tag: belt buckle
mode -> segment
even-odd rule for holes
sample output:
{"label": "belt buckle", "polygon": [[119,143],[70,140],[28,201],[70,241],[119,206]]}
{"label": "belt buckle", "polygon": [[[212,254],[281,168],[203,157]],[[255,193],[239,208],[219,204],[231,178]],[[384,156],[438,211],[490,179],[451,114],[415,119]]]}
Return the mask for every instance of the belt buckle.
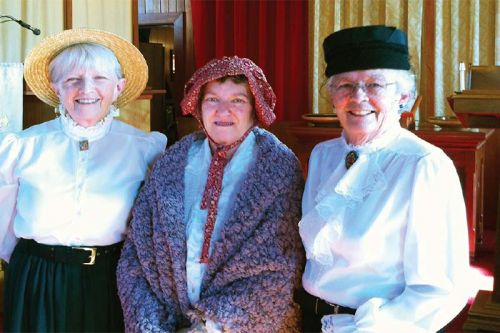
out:
{"label": "belt buckle", "polygon": [[[323,300],[324,302],[333,308],[333,314],[339,314],[340,309],[340,305],[335,304],[331,303],[328,302]],[[315,300],[315,314],[318,315],[318,304],[320,300],[321,299],[317,298]]]}
{"label": "belt buckle", "polygon": [[333,314],[339,314],[340,309],[340,305],[335,304],[331,303],[324,301],[333,308]]}
{"label": "belt buckle", "polygon": [[94,265],[95,263],[96,256],[97,252],[97,249],[94,247],[72,247],[72,249],[84,250],[85,251],[90,251],[89,258],[88,256],[89,261],[87,262],[81,263],[84,265]]}

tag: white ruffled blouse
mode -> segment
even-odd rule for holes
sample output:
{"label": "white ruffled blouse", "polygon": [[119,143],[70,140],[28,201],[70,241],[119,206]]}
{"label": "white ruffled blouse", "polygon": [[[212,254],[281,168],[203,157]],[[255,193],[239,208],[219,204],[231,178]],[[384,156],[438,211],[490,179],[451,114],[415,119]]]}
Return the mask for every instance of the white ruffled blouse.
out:
{"label": "white ruffled blouse", "polygon": [[8,261],[18,238],[33,239],[42,244],[73,245],[109,245],[123,240],[127,223],[134,200],[150,166],[166,146],[166,137],[159,132],[146,133],[114,119],[111,113],[95,126],[88,128],[80,127],[64,114],[58,118],[30,128],[19,133],[10,133],[0,136],[0,257]]}
{"label": "white ruffled blouse", "polygon": [[[184,217],[186,225],[187,252],[186,265],[188,297],[192,304],[196,303],[200,298],[201,284],[208,264],[201,263],[200,259],[204,237],[204,230],[207,218],[207,209],[200,209],[203,194],[208,175],[208,171],[212,157],[211,150],[207,139],[200,141],[195,141],[189,151],[184,177],[185,190],[184,197]],[[224,224],[232,210],[234,199],[242,182],[257,154],[255,147],[255,134],[251,131],[245,140],[241,143],[232,157],[225,167],[222,184],[222,188],[218,204],[216,221],[210,244],[210,254],[214,244],[219,237]],[[223,330],[219,324],[207,319],[205,325],[201,325],[202,331],[210,333],[219,333]]]}
{"label": "white ruffled blouse", "polygon": [[[307,182],[303,199],[303,217],[299,224],[300,232],[307,254],[307,261],[302,284],[309,293],[330,302],[358,309],[355,315],[330,315],[323,318],[324,332],[435,332],[451,320],[464,306],[468,296],[467,281],[469,272],[466,212],[460,183],[452,161],[439,149],[398,127],[390,129],[368,144],[356,147],[346,143],[345,136],[318,144],[311,155]],[[356,150],[360,157],[348,170],[344,163],[345,157],[350,150]]]}

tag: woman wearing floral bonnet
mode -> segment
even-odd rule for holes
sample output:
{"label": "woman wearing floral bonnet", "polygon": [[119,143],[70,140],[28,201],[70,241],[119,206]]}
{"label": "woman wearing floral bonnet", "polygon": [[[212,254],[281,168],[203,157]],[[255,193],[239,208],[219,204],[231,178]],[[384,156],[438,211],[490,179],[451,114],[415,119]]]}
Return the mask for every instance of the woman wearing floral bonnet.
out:
{"label": "woman wearing floral bonnet", "polygon": [[181,104],[184,114],[191,114],[198,120],[202,130],[185,137],[169,149],[156,164],[137,200],[130,229],[118,267],[118,285],[128,331],[199,332],[298,332],[298,309],[292,298],[294,288],[299,284],[303,261],[303,254],[297,227],[300,216],[300,203],[303,186],[300,165],[295,155],[273,135],[257,125],[269,126],[275,118],[273,111],[276,98],[261,69],[250,60],[234,56],[215,59],[196,71],[185,87],[185,96]]}
{"label": "woman wearing floral bonnet", "polygon": [[123,331],[123,318],[116,285],[116,267],[133,203],[149,168],[166,146],[166,137],[159,133],[147,133],[114,119],[118,112],[118,107],[126,105],[141,94],[147,81],[147,66],[140,52],[128,41],[112,33],[90,29],[73,29],[44,39],[31,52],[25,60],[25,80],[38,99],[55,107],[59,114],[56,119],[34,126],[19,133],[5,135],[0,141],[0,257],[8,262],[5,285],[5,331]]}

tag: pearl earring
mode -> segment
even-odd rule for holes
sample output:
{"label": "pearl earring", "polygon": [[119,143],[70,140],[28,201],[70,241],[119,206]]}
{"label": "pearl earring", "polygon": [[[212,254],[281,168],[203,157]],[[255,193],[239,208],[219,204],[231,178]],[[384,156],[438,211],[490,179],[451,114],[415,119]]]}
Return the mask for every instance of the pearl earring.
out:
{"label": "pearl earring", "polygon": [[63,115],[63,114],[65,111],[64,105],[61,103],[55,107],[54,111],[56,114]]}
{"label": "pearl earring", "polygon": [[113,104],[109,107],[109,113],[114,117],[119,117],[120,113],[120,109]]}

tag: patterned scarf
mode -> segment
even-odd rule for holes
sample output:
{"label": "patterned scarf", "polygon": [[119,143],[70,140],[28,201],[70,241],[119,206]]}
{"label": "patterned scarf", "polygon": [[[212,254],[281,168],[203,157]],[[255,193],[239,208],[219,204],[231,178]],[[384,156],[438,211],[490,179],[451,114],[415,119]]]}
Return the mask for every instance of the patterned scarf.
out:
{"label": "patterned scarf", "polygon": [[[218,203],[222,189],[222,185],[224,169],[228,162],[227,153],[234,148],[240,145],[254,128],[254,126],[251,126],[240,139],[228,145],[217,145],[210,164],[208,172],[208,176],[201,203],[201,209],[208,209],[207,219],[204,232],[204,238],[200,260],[201,263],[208,263],[209,252],[211,240],[216,220]],[[213,140],[207,135],[208,139],[213,142]]]}

